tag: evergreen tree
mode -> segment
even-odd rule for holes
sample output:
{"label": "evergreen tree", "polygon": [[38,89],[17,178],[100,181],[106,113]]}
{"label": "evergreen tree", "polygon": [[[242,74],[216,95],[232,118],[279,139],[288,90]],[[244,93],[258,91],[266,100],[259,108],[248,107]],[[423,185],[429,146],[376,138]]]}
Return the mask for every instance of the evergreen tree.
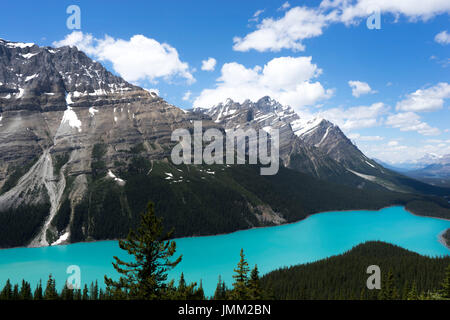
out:
{"label": "evergreen tree", "polygon": [[104,300],[106,299],[105,294],[102,288],[101,290],[100,288],[98,296],[98,300]]}
{"label": "evergreen tree", "polygon": [[56,284],[51,274],[50,273],[46,288],[44,293],[44,297],[42,297],[46,300],[54,300],[58,299],[58,294],[56,290]]}
{"label": "evergreen tree", "polygon": [[175,285],[175,281],[172,279],[164,289],[162,289],[162,297],[163,295],[164,299],[171,300],[181,300],[180,295],[178,291],[178,289]]}
{"label": "evergreen tree", "polygon": [[240,261],[239,261],[236,269],[234,269],[235,274],[232,277],[236,280],[233,284],[234,289],[233,289],[231,294],[231,298],[235,300],[244,300],[249,298],[249,290],[247,286],[248,284],[248,275],[249,269],[247,261],[246,262],[243,249],[241,249],[240,254]]}
{"label": "evergreen tree", "polygon": [[183,300],[194,300],[198,299],[197,294],[198,289],[194,289],[197,285],[195,282],[190,284],[187,284],[184,277],[184,275],[182,272],[179,282],[178,287],[176,290],[176,299]]}
{"label": "evergreen tree", "polygon": [[182,296],[185,293],[186,289],[186,282],[184,278],[184,274],[182,271],[180,278],[177,290]]}
{"label": "evergreen tree", "polygon": [[450,263],[446,269],[444,279],[441,285],[441,288],[440,293],[442,297],[446,299],[450,299]]}
{"label": "evergreen tree", "polygon": [[89,296],[91,300],[95,300],[99,299],[98,281],[96,279],[95,284],[91,282],[90,289],[90,294]]}
{"label": "evergreen tree", "polygon": [[411,289],[408,293],[407,296],[407,300],[418,300],[418,295],[416,282],[414,281],[411,287]]}
{"label": "evergreen tree", "polygon": [[86,283],[83,290],[82,299],[83,300],[89,300],[89,291],[87,286]]}
{"label": "evergreen tree", "polygon": [[13,295],[12,287],[9,279],[8,279],[5,284],[5,285],[0,294],[0,299],[3,300],[11,300]]}
{"label": "evergreen tree", "polygon": [[115,297],[122,298],[121,293],[131,298],[144,299],[154,299],[163,298],[161,294],[166,285],[167,276],[167,272],[176,266],[181,260],[181,256],[171,262],[171,259],[176,250],[176,243],[169,240],[173,231],[163,234],[162,219],[155,216],[153,203],[149,203],[146,212],[142,215],[140,225],[136,231],[130,230],[127,239],[118,241],[120,248],[126,251],[134,257],[134,262],[121,261],[118,257],[114,257],[115,261],[113,265],[117,272],[122,275],[117,282],[105,276],[105,283]]}
{"label": "evergreen tree", "polygon": [[32,300],[33,296],[32,297],[31,287],[29,283],[24,280],[22,280],[22,284],[21,289],[19,295],[20,295],[20,299],[25,300]]}
{"label": "evergreen tree", "polygon": [[222,280],[220,274],[219,276],[218,282],[213,298],[215,300],[225,300],[226,298],[226,288],[225,284]]}
{"label": "evergreen tree", "polygon": [[410,291],[409,286],[407,281],[405,280],[402,291],[401,299],[404,300],[408,300],[408,295]]}
{"label": "evergreen tree", "polygon": [[43,298],[43,292],[42,285],[42,281],[40,280],[34,292],[33,299],[36,300],[42,300]]}
{"label": "evergreen tree", "polygon": [[383,300],[394,300],[398,298],[398,295],[397,290],[395,285],[394,276],[392,270],[390,269],[388,273],[387,277],[382,286],[380,293],[380,299]]}
{"label": "evergreen tree", "polygon": [[189,289],[184,278],[184,274],[182,272],[179,280],[178,285],[178,286],[176,289],[176,295],[175,293],[174,297],[179,300],[184,300],[188,299],[189,293]]}
{"label": "evergreen tree", "polygon": [[360,294],[360,300],[366,300],[366,293],[364,288],[362,288]]}
{"label": "evergreen tree", "polygon": [[82,296],[81,289],[72,289],[72,299],[75,300],[81,300],[82,298]]}
{"label": "evergreen tree", "polygon": [[260,300],[264,297],[263,296],[262,290],[260,285],[259,272],[256,264],[253,270],[252,268],[252,270],[250,275],[250,279],[248,281],[248,285],[250,292],[250,299],[255,300]]}
{"label": "evergreen tree", "polygon": [[19,288],[18,284],[15,284],[13,288],[13,292],[12,297],[13,300],[19,300],[20,298],[19,292]]}
{"label": "evergreen tree", "polygon": [[61,299],[64,300],[73,300],[74,298],[74,294],[73,296],[74,290],[75,289],[70,289],[67,285],[67,283],[65,283],[65,284],[62,291],[61,292]]}
{"label": "evergreen tree", "polygon": [[203,287],[202,282],[202,280],[200,280],[200,284],[198,288],[198,290],[197,288],[194,294],[194,299],[197,300],[205,300],[205,296]]}

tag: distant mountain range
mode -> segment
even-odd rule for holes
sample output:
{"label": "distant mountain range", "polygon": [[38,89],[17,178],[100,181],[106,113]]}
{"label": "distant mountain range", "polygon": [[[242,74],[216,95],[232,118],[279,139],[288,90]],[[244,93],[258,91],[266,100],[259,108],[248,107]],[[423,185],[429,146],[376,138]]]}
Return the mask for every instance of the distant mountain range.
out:
{"label": "distant mountain range", "polygon": [[[211,108],[186,111],[169,104],[156,94],[135,86],[112,74],[75,47],[54,48],[0,40],[0,247],[53,245],[88,240],[113,239],[124,237],[137,222],[148,201],[155,201],[157,213],[163,217],[167,228],[175,228],[175,237],[223,233],[258,226],[274,225],[299,220],[314,212],[363,208],[374,209],[393,204],[411,205],[423,211],[425,201],[432,201],[440,209],[432,211],[436,216],[450,214],[447,204],[429,195],[444,196],[450,194],[449,189],[431,186],[389,170],[364,155],[337,126],[324,119],[303,120],[291,109],[266,96],[256,102],[247,101],[241,104],[230,100]],[[175,165],[169,160],[171,151],[176,143],[171,140],[171,133],[178,128],[193,130],[193,123],[198,120],[203,122],[203,129],[214,128],[223,131],[233,128],[279,129],[281,169],[276,176],[260,176],[257,165]]]}
{"label": "distant mountain range", "polygon": [[390,167],[398,171],[407,171],[416,170],[424,168],[429,165],[437,163],[442,159],[450,157],[450,155],[446,155],[442,156],[432,153],[426,153],[425,155],[418,159],[413,160],[405,162],[401,162],[393,164],[389,164],[379,159],[373,159],[376,161],[386,167]]}
{"label": "distant mountain range", "polygon": [[373,159],[385,167],[411,177],[425,182],[434,185],[446,187],[450,187],[450,154],[441,156],[434,154],[427,154],[419,159],[412,162],[393,165],[390,165],[379,160]]}

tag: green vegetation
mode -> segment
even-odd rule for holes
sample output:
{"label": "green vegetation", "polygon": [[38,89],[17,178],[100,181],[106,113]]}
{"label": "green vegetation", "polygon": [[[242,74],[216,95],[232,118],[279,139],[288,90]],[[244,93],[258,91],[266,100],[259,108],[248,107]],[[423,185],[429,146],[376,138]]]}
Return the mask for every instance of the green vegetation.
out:
{"label": "green vegetation", "polygon": [[65,152],[65,153],[54,156],[53,165],[54,163],[54,175],[58,175],[59,174],[61,169],[69,160],[69,153]]}
{"label": "green vegetation", "polygon": [[62,202],[62,203],[57,214],[53,219],[51,223],[56,226],[57,231],[59,232],[63,230],[68,225],[70,220],[71,210],[70,200],[66,197]]}
{"label": "green vegetation", "polygon": [[424,216],[428,216],[439,217],[443,218],[450,219],[450,210],[447,203],[439,198],[432,197],[434,198],[429,197],[428,199],[420,200],[414,200],[407,203],[405,207],[407,210],[419,215]]}
{"label": "green vegetation", "polygon": [[74,215],[71,227],[71,242],[82,241],[86,239],[108,239],[125,238],[130,228],[134,228],[138,221],[138,212],[134,217],[129,209],[127,200],[125,196],[123,188],[119,186],[111,179],[104,178],[92,181],[89,185],[87,193],[83,199],[74,209]]}
{"label": "green vegetation", "polygon": [[[449,283],[450,273],[444,271],[450,264],[450,256],[432,258],[420,255],[397,246],[381,242],[368,242],[357,246],[343,254],[312,263],[285,268],[270,272],[262,277],[261,282],[263,289],[273,294],[274,299],[414,299],[430,299],[447,298],[440,290]],[[369,290],[366,286],[366,281],[369,276],[366,272],[367,267],[371,265],[379,265],[382,274],[381,290]]]}
{"label": "green vegetation", "polygon": [[0,195],[5,193],[13,188],[24,174],[29,171],[34,164],[38,161],[39,157],[37,155],[36,157],[32,159],[22,166],[13,167],[8,169],[13,172],[8,178],[0,190]]}
{"label": "green vegetation", "polygon": [[103,158],[106,154],[107,148],[106,144],[102,143],[98,143],[93,146],[92,153],[92,161],[91,166],[93,180],[100,177],[103,177],[106,173],[106,164]]}
{"label": "green vegetation", "polygon": [[31,205],[22,205],[15,209],[12,209],[1,212],[0,217],[0,245],[4,248],[20,246],[29,242],[36,234],[42,225],[46,217],[48,216],[50,208],[50,204],[46,203],[45,204]]}
{"label": "green vegetation", "polygon": [[447,229],[443,234],[442,236],[445,241],[447,246],[450,248],[450,229]]}
{"label": "green vegetation", "polygon": [[143,143],[140,143],[136,145],[132,147],[131,146],[130,153],[134,154],[138,154],[145,151],[145,148]]}
{"label": "green vegetation", "polygon": [[[131,230],[128,235],[127,240],[119,240],[119,247],[133,257],[135,261],[129,262],[122,261],[118,257],[114,257],[115,261],[113,265],[117,272],[123,276],[117,281],[113,281],[112,279],[105,276],[105,282],[107,286],[107,292],[110,292],[114,297],[123,298],[154,300],[163,298],[166,287],[167,271],[175,267],[181,260],[181,256],[171,262],[170,258],[175,254],[176,248],[175,242],[168,240],[172,233],[163,234],[162,229],[162,219],[155,216],[153,203],[149,203],[146,211],[141,218],[141,222],[136,231]],[[180,279],[180,286],[186,286]]]}

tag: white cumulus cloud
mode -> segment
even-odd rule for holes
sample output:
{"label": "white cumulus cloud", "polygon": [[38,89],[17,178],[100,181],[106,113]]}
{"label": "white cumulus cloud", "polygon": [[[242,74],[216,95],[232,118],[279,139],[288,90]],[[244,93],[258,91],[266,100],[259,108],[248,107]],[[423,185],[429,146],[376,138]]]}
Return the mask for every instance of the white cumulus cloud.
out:
{"label": "white cumulus cloud", "polygon": [[368,83],[359,81],[349,81],[348,83],[352,90],[352,95],[356,97],[360,97],[358,96],[365,94],[374,93],[376,92],[372,90]]}
{"label": "white cumulus cloud", "polygon": [[208,108],[213,106],[230,98],[236,101],[242,102],[248,99],[253,100],[257,100],[264,96],[270,96],[281,103],[297,108],[308,105],[314,105],[320,100],[329,98],[333,94],[333,90],[324,88],[320,82],[313,80],[323,72],[315,64],[311,63],[311,57],[280,57],[270,60],[264,67],[258,66],[248,68],[241,64],[234,62],[223,64],[221,71],[221,75],[217,80],[215,88],[203,90],[199,96],[194,100],[194,107],[199,107]]}
{"label": "white cumulus cloud", "polygon": [[142,80],[147,80],[154,82],[161,78],[168,80],[175,77],[180,77],[185,79],[190,83],[195,81],[187,63],[180,60],[177,50],[173,47],[166,43],[161,43],[153,39],[145,37],[144,35],[134,35],[128,40],[116,39],[107,35],[102,39],[97,39],[90,34],[86,34],[80,31],[74,31],[62,40],[54,42],[53,45],[58,47],[67,45],[74,46],[97,59],[101,61],[107,61],[111,62],[113,69],[126,80],[135,83]]}
{"label": "white cumulus cloud", "polygon": [[444,104],[444,100],[450,98],[450,83],[443,82],[436,85],[426,89],[419,89],[412,93],[407,95],[406,99],[398,102],[395,108],[400,111],[410,111],[417,112],[432,111],[442,109]]}
{"label": "white cumulus cloud", "polygon": [[405,113],[400,113],[388,116],[385,124],[394,128],[398,128],[401,131],[415,131],[423,135],[427,136],[438,135],[440,134],[440,129],[432,127],[428,124],[420,120],[420,116],[413,112],[403,112]]}
{"label": "white cumulus cloud", "polygon": [[450,44],[450,35],[446,30],[437,34],[434,39],[435,39],[435,41],[443,45]]}
{"label": "white cumulus cloud", "polygon": [[368,106],[358,106],[346,108],[332,108],[317,112],[313,116],[327,119],[336,124],[343,130],[346,131],[363,128],[368,128],[381,125],[383,122],[382,116],[386,114],[389,109],[384,103],[378,102]]}
{"label": "white cumulus cloud", "polygon": [[186,91],[182,98],[183,101],[188,101],[190,98],[192,94],[192,92],[188,90],[189,91]]}
{"label": "white cumulus cloud", "polygon": [[284,2],[280,8],[278,8],[278,11],[287,10],[289,8],[290,8],[291,5],[290,4],[287,0],[285,3]]}
{"label": "white cumulus cloud", "polygon": [[396,17],[405,16],[411,23],[419,20],[426,21],[439,14],[450,13],[450,1],[446,0],[352,0],[323,0],[318,7],[291,7],[281,18],[265,18],[257,25],[255,30],[242,37],[235,37],[233,49],[237,51],[247,51],[251,50],[264,51],[279,51],[283,49],[290,49],[296,51],[302,51],[306,48],[303,43],[304,40],[322,35],[323,29],[331,24],[340,23],[347,25],[357,24],[374,13],[374,9],[379,10],[381,14],[391,14]]}
{"label": "white cumulus cloud", "polygon": [[355,19],[367,17],[373,13],[375,9],[379,10],[381,14],[385,13],[389,13],[397,16],[402,15],[406,17],[411,21],[421,20],[426,21],[437,15],[450,12],[450,2],[446,0],[429,0],[425,1],[421,0],[355,0],[351,1],[333,0],[323,0],[320,7],[324,9],[336,9],[339,13],[339,20],[347,24],[355,22]]}
{"label": "white cumulus cloud", "polygon": [[201,70],[206,71],[214,71],[215,69],[216,63],[217,63],[216,59],[215,59],[211,57],[210,56],[207,60],[203,60],[202,63]]}
{"label": "white cumulus cloud", "polygon": [[233,49],[237,51],[248,51],[252,49],[259,51],[279,51],[286,48],[302,52],[305,48],[301,40],[318,36],[322,34],[322,29],[326,23],[326,17],[318,12],[317,10],[304,7],[296,7],[286,12],[285,16],[279,19],[267,18],[262,20],[261,24],[258,25],[257,30],[250,33],[243,37],[236,37],[233,39],[234,43]]}

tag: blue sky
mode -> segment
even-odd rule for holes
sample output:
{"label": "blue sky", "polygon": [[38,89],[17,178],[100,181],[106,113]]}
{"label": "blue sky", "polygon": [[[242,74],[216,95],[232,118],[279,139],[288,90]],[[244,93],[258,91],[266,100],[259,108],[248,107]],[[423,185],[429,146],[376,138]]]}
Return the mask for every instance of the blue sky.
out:
{"label": "blue sky", "polygon": [[[11,41],[32,42],[45,46],[69,44],[76,45],[113,72],[136,84],[149,89],[157,89],[160,95],[170,103],[183,108],[198,106],[208,107],[230,96],[235,100],[256,99],[264,95],[270,95],[284,104],[290,104],[305,118],[320,116],[336,123],[369,156],[395,163],[417,159],[427,153],[450,154],[450,46],[450,1],[439,0],[421,1],[372,0],[336,1],[233,1],[180,1],[4,1],[0,15],[0,37]],[[81,30],[69,30],[66,25],[67,17],[66,8],[73,3],[81,8]],[[381,29],[369,29],[366,25],[367,18],[376,11],[380,12]],[[216,63],[203,70],[201,62],[213,57]]]}

